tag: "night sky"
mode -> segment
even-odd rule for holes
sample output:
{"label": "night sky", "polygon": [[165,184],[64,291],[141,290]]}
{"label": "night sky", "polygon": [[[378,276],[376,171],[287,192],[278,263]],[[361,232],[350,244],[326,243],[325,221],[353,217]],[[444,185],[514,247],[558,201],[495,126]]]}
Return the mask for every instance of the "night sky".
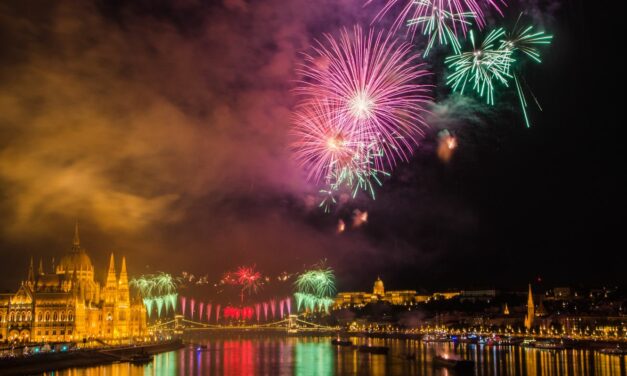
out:
{"label": "night sky", "polygon": [[[80,222],[82,243],[103,275],[109,251],[127,257],[130,274],[163,271],[178,274],[184,270],[216,277],[239,264],[255,264],[263,273],[295,272],[324,258],[336,271],[340,290],[368,290],[379,274],[388,288],[427,289],[495,287],[521,289],[540,275],[545,285],[625,285],[624,204],[622,141],[618,131],[623,111],[621,64],[613,56],[621,46],[611,37],[619,25],[608,5],[602,10],[583,1],[511,1],[503,19],[492,17],[494,23],[510,25],[524,8],[532,22],[555,36],[551,47],[544,50],[544,63],[524,66],[525,78],[544,109],[531,108],[533,127],[526,130],[512,91],[501,91],[494,108],[468,97],[453,96],[443,84],[442,50],[428,57],[436,103],[428,122],[433,126],[409,163],[400,165],[377,193],[376,201],[360,196],[327,214],[317,208],[317,189],[294,162],[289,149],[290,114],[294,104],[295,69],[315,38],[358,23],[367,26],[378,8],[377,3],[364,7],[362,0],[146,1],[2,1],[0,7],[0,289],[15,289],[26,274],[29,257],[43,258],[46,266],[70,249],[74,222]],[[442,128],[456,132],[460,146],[447,164],[436,157],[437,134]],[[350,226],[354,209],[368,211],[368,222],[356,228]],[[335,234],[339,218],[348,224],[347,232]]]}

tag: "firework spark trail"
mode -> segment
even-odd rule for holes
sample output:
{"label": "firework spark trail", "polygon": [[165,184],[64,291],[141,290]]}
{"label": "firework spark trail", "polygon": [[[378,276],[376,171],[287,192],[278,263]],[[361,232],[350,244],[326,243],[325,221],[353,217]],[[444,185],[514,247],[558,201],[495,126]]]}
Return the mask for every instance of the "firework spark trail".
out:
{"label": "firework spark trail", "polygon": [[357,140],[358,136],[349,122],[340,117],[338,111],[330,106],[326,100],[314,99],[306,105],[299,106],[293,116],[293,129],[292,134],[296,140],[292,145],[297,161],[308,173],[308,179],[317,183],[323,181],[326,186],[320,193],[323,197],[321,204],[327,212],[335,202],[334,193],[345,187],[351,191],[351,195],[355,197],[359,190],[366,191],[373,199],[375,195],[373,183],[381,185],[381,180],[379,176],[387,176],[387,172],[379,170],[375,167],[375,158],[382,156],[382,151],[376,150],[377,144],[365,144],[361,141]]}
{"label": "firework spark trail", "polygon": [[434,46],[436,42],[441,45],[450,45],[455,53],[461,53],[461,46],[458,40],[458,36],[457,23],[461,24],[463,33],[465,36],[467,28],[472,23],[468,20],[475,18],[474,12],[453,13],[441,6],[440,2],[424,0],[417,2],[418,6],[424,8],[425,12],[419,16],[408,21],[407,24],[410,29],[420,27],[423,36],[427,37],[428,41],[423,53],[423,57],[427,57],[430,51]]}
{"label": "firework spark trail", "polygon": [[[171,275],[164,273],[157,273],[159,274],[143,275],[130,281],[130,286],[138,290],[147,311],[148,316],[150,316],[155,306],[156,308],[158,317],[161,317],[164,307],[166,312],[175,311],[178,293],[176,283],[174,279]],[[183,304],[186,300],[181,298]],[[185,309],[183,306],[183,315]]]}
{"label": "firework spark trail", "polygon": [[326,33],[324,43],[319,41],[313,49],[315,55],[305,54],[305,63],[299,70],[303,77],[296,92],[303,97],[305,105],[323,99],[338,113],[333,115],[342,121],[341,128],[350,130],[351,141],[364,145],[376,144],[383,152],[374,156],[375,169],[393,168],[399,161],[407,161],[417,143],[418,136],[422,136],[427,126],[423,116],[426,112],[425,108],[431,101],[430,86],[416,83],[429,74],[418,61],[419,57],[411,52],[412,45],[394,40],[389,34],[371,31],[365,32],[357,25],[351,32],[344,28],[337,39]]}
{"label": "firework spark trail", "polygon": [[324,265],[324,263],[320,263],[312,269],[300,274],[295,282],[295,286],[297,291],[294,295],[297,303],[297,310],[304,308],[313,311],[317,309],[321,311],[323,310],[328,312],[329,307],[333,304],[333,297],[336,293],[335,282],[335,277],[332,270]]}
{"label": "firework spark trail", "polygon": [[[523,14],[521,14],[511,32],[505,34],[500,46],[501,50],[509,51],[513,54],[520,52],[525,56],[537,63],[541,63],[539,47],[549,45],[553,37],[541,31],[533,32],[533,26],[517,27]],[[526,127],[529,128],[531,124],[527,111],[528,106],[524,91],[521,82],[520,72],[515,67],[512,71],[512,75],[514,79],[516,90]],[[517,56],[513,59],[512,63],[521,58]],[[541,111],[542,110],[537,100],[535,101]],[[533,97],[533,93],[529,90],[530,93]]]}
{"label": "firework spark trail", "polygon": [[[440,10],[452,15],[471,15],[480,29],[486,26],[486,12],[483,8],[493,9],[502,16],[501,6],[507,6],[506,2],[502,0],[497,1],[493,0],[386,0],[385,4],[374,18],[373,22],[379,21],[389,12],[399,4],[404,3],[401,10],[395,19],[392,26],[392,32],[398,31],[406,22],[428,16]],[[456,20],[451,20],[451,24],[449,27],[456,36],[461,31],[462,35],[466,33],[468,25],[462,17]],[[417,24],[409,25],[408,33],[413,37],[416,34]],[[369,4],[374,0],[368,0],[365,4]]]}
{"label": "firework spark trail", "polygon": [[505,33],[504,29],[501,28],[490,31],[479,47],[477,47],[472,30],[469,33],[473,50],[459,54],[447,57],[444,61],[453,72],[447,76],[447,84],[451,86],[454,91],[459,91],[462,95],[468,83],[472,84],[472,89],[481,97],[485,96],[486,102],[490,105],[494,105],[494,99],[495,81],[508,87],[508,79],[512,78],[510,72],[510,66],[513,62],[512,54],[512,50],[506,50],[496,47],[498,41]]}

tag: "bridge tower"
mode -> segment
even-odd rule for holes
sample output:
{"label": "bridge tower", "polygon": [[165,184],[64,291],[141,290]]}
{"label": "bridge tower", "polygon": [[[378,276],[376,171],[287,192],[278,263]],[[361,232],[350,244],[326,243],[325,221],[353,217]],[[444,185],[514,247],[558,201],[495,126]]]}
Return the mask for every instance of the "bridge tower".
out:
{"label": "bridge tower", "polygon": [[298,315],[292,314],[291,313],[288,317],[287,326],[287,331],[290,332],[297,332],[299,328],[298,322],[297,321]]}
{"label": "bridge tower", "polygon": [[180,314],[176,314],[174,318],[174,333],[177,334],[182,334],[184,329],[184,325],[183,322],[184,316]]}

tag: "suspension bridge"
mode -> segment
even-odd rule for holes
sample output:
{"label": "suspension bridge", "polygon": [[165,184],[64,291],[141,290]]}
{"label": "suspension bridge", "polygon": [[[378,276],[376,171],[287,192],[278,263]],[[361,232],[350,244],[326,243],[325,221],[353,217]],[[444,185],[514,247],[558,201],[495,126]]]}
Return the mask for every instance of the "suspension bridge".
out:
{"label": "suspension bridge", "polygon": [[187,319],[182,315],[175,315],[173,319],[168,321],[157,323],[150,326],[149,330],[153,332],[173,332],[176,334],[182,334],[186,332],[203,331],[282,331],[290,333],[307,332],[329,332],[341,330],[339,326],[328,326],[309,322],[303,319],[298,315],[292,314],[278,321],[267,323],[244,323],[233,325],[228,325],[212,324],[194,321]]}

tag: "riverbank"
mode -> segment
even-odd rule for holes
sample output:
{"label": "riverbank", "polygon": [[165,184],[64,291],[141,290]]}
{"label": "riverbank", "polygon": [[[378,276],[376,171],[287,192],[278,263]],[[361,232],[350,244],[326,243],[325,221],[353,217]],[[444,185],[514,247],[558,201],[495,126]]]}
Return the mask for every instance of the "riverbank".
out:
{"label": "riverbank", "polygon": [[13,375],[36,374],[69,368],[86,367],[94,366],[122,361],[135,354],[146,353],[151,355],[174,350],[180,349],[183,345],[182,340],[178,339],[177,340],[167,341],[145,345],[135,346],[124,346],[99,349],[79,350],[57,353],[42,353],[24,357],[0,359],[0,370],[2,375]]}

